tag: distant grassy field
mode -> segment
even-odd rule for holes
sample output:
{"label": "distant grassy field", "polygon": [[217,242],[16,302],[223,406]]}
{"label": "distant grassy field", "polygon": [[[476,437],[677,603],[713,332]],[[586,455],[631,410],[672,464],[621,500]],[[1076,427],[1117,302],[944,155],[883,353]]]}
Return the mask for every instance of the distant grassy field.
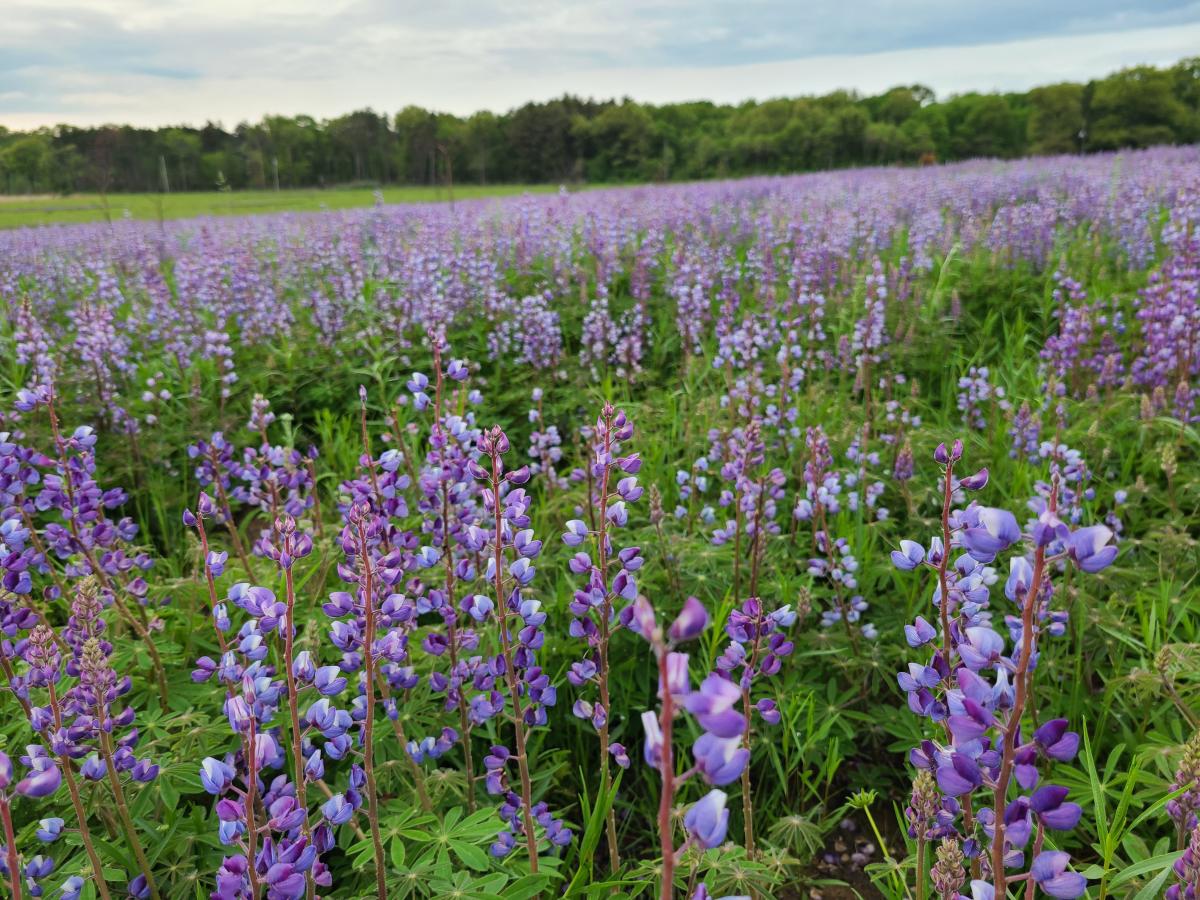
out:
{"label": "distant grassy field", "polygon": [[[140,219],[177,218],[205,215],[246,215],[286,211],[311,211],[368,206],[376,202],[372,188],[334,188],[269,191],[208,192],[162,194],[109,194],[106,201],[98,194],[0,196],[0,228],[98,221],[128,217]],[[557,185],[461,185],[454,188],[453,199],[460,200],[558,190]],[[425,187],[389,187],[382,190],[387,203],[448,201],[452,196],[445,188]]]}

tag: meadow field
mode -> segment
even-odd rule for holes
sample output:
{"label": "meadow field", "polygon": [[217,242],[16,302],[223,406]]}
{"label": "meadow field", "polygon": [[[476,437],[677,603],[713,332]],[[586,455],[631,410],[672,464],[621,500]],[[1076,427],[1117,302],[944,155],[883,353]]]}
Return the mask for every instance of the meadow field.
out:
{"label": "meadow field", "polygon": [[1200,147],[541,194],[445,199],[409,191],[210,195],[172,195],[161,218],[149,197],[100,222],[93,201],[3,201],[0,224],[94,221],[0,231],[0,296],[5,302],[0,478],[4,712],[0,727],[0,873],[15,898],[754,898],[1193,898],[1200,884],[1200,553]]}
{"label": "meadow field", "polygon": [[128,218],[160,220],[203,216],[254,215],[279,212],[336,210],[372,206],[381,202],[389,204],[406,203],[442,202],[555,191],[558,187],[545,185],[468,185],[449,187],[396,186],[351,188],[217,191],[173,193],[146,193],[39,195],[0,195],[0,228],[123,220]]}

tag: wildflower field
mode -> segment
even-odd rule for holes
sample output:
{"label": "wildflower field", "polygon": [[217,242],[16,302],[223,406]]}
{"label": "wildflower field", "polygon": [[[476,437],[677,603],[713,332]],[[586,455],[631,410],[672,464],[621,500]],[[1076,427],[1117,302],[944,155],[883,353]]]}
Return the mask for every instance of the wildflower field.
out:
{"label": "wildflower field", "polygon": [[2,888],[13,898],[802,898],[1194,898],[1200,890],[1200,647],[1197,534],[1200,527],[1200,149],[888,169],[263,216],[85,224],[0,231],[0,296],[4,300],[0,463]]}

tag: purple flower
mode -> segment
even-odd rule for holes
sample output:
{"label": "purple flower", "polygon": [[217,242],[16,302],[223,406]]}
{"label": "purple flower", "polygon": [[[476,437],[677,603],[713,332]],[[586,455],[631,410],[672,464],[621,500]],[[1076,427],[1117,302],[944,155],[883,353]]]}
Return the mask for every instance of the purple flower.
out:
{"label": "purple flower", "polygon": [[901,540],[900,545],[901,550],[891,551],[891,560],[896,568],[906,571],[911,571],[921,564],[925,557],[925,550],[919,543],[909,540]]}
{"label": "purple flower", "polygon": [[628,624],[630,628],[647,640],[651,640],[656,628],[656,618],[654,609],[644,596],[639,596],[629,608]]}
{"label": "purple flower", "polygon": [[497,838],[489,847],[489,853],[495,858],[505,858],[515,847],[515,838],[513,834],[510,830],[505,830],[498,833]]}
{"label": "purple flower", "polygon": [[341,670],[336,666],[322,666],[316,670],[313,685],[319,693],[325,696],[334,696],[341,693],[346,686],[348,680],[342,676]]}
{"label": "purple flower", "polygon": [[1014,515],[1006,510],[989,507],[982,507],[977,510],[976,520],[978,524],[963,530],[961,537],[963,545],[971,556],[979,562],[991,562],[999,552],[1008,548],[1020,539],[1021,533]]}
{"label": "purple flower", "polygon": [[1071,830],[1077,825],[1082,814],[1082,808],[1077,804],[1065,801],[1069,793],[1067,788],[1054,785],[1047,785],[1034,792],[1030,799],[1030,807],[1047,828],[1055,830]]}
{"label": "purple flower", "polygon": [[643,756],[646,764],[657,769],[661,760],[664,738],[657,715],[652,711],[646,711],[641,714],[641,719],[645,736]]}
{"label": "purple flower", "polygon": [[287,863],[276,863],[267,870],[265,881],[269,887],[271,896],[277,896],[281,898],[294,898],[303,896],[306,885],[305,874]]}
{"label": "purple flower", "polygon": [[1033,736],[1036,744],[1047,757],[1061,761],[1071,761],[1077,753],[1080,742],[1079,734],[1067,730],[1069,724],[1067,720],[1062,718],[1047,721],[1036,730]]}
{"label": "purple flower", "polygon": [[897,680],[901,689],[909,693],[920,691],[924,688],[934,688],[943,680],[941,674],[931,666],[924,666],[918,663],[909,663],[908,672],[901,672],[897,674]]}
{"label": "purple flower", "polygon": [[16,784],[14,791],[20,795],[32,798],[40,798],[48,796],[56,792],[61,784],[62,780],[62,775],[55,761],[47,756],[37,755],[30,758],[30,770],[28,775]]}
{"label": "purple flower", "polygon": [[772,725],[778,724],[781,720],[781,714],[775,701],[769,698],[762,698],[754,705],[765,723]]}
{"label": "purple flower", "polygon": [[1031,866],[1031,877],[1044,892],[1051,897],[1061,900],[1072,900],[1084,894],[1087,888],[1087,881],[1081,874],[1066,870],[1071,858],[1067,853],[1060,851],[1047,851],[1038,855]]}
{"label": "purple flower", "polygon": [[745,726],[744,716],[733,707],[741,702],[741,692],[737,685],[715,673],[707,676],[696,691],[688,694],[684,701],[685,708],[695,716],[701,727],[719,737],[727,738],[741,735]]}
{"label": "purple flower", "polygon": [[741,746],[741,737],[720,738],[706,732],[693,744],[693,752],[697,768],[705,779],[711,784],[723,786],[729,784],[738,778],[749,761],[750,751]]}
{"label": "purple flower", "polygon": [[711,849],[718,846],[724,841],[728,824],[729,813],[725,806],[727,795],[722,790],[714,789],[690,807],[684,817],[685,828],[698,845],[706,849]]}
{"label": "purple flower", "polygon": [[709,621],[709,616],[707,611],[697,598],[690,596],[685,600],[682,610],[679,615],[668,629],[668,636],[670,640],[677,643],[693,639],[701,634],[708,625]]}
{"label": "purple flower", "polygon": [[[688,664],[689,660],[688,654],[676,652],[671,652],[667,654],[666,667],[666,676],[667,680],[666,689],[676,698],[688,695],[690,688],[690,681]],[[662,685],[660,685],[659,697],[662,695]]]}
{"label": "purple flower", "polygon": [[[714,900],[703,882],[702,883],[697,886],[690,899],[691,900]],[[750,895],[727,895],[716,900],[751,900]]]}
{"label": "purple flower", "polygon": [[344,794],[336,794],[322,805],[321,810],[324,817],[331,825],[336,826],[348,822],[354,813],[354,808],[347,800]]}
{"label": "purple flower", "polygon": [[972,475],[964,477],[959,481],[959,485],[966,490],[980,490],[987,485],[989,477],[989,473],[987,468],[981,468],[979,471]]}
{"label": "purple flower", "polygon": [[1088,573],[1096,573],[1111,564],[1117,555],[1117,547],[1110,543],[1114,533],[1105,525],[1094,525],[1079,529],[1071,533],[1067,541],[1068,551],[1081,570]]}
{"label": "purple flower", "polygon": [[1010,572],[1005,585],[1005,594],[1008,599],[1017,602],[1023,598],[1032,582],[1033,574],[1033,569],[1028,560],[1022,556],[1015,556],[1010,559]]}
{"label": "purple flower", "polygon": [[957,648],[962,661],[969,669],[977,671],[992,665],[1003,652],[1005,643],[1003,637],[991,628],[984,626],[974,626],[966,629],[965,633]]}
{"label": "purple flower", "polygon": [[918,615],[913,625],[903,626],[906,640],[910,647],[916,648],[924,645],[934,640],[937,636],[937,630],[923,617]]}
{"label": "purple flower", "polygon": [[955,752],[950,758],[949,763],[938,766],[936,774],[938,784],[944,793],[952,797],[958,797],[968,794],[983,784],[982,774],[976,762],[964,754]]}
{"label": "purple flower", "polygon": [[463,603],[469,615],[477,622],[483,622],[494,609],[495,603],[490,597],[480,594],[476,594]]}
{"label": "purple flower", "polygon": [[233,768],[225,763],[212,757],[208,757],[203,760],[200,775],[201,784],[208,793],[219,796],[230,786],[236,774]]}
{"label": "purple flower", "polygon": [[49,818],[41,819],[36,834],[39,840],[48,843],[56,841],[61,834],[65,824],[64,819],[53,817]]}
{"label": "purple flower", "polygon": [[567,521],[566,526],[567,530],[563,535],[563,541],[567,546],[574,547],[582,544],[589,534],[589,530],[585,522],[577,519]]}

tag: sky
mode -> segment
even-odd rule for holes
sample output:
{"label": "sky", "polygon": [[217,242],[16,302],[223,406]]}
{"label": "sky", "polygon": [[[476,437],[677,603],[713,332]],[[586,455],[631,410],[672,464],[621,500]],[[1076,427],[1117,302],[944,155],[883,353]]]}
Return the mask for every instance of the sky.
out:
{"label": "sky", "polygon": [[628,96],[647,103],[703,99],[727,102],[853,89],[872,94],[898,84],[923,83],[942,96],[970,90],[1018,90],[1063,80],[1086,80],[1134,64],[1169,64],[1200,51],[1200,0],[765,0],[224,0],[0,0],[0,125],[19,129],[58,124],[128,123],[145,126],[256,121],[266,113],[333,116],[368,106],[390,113],[410,104],[463,115],[486,108],[497,112],[568,93],[601,98]]}

